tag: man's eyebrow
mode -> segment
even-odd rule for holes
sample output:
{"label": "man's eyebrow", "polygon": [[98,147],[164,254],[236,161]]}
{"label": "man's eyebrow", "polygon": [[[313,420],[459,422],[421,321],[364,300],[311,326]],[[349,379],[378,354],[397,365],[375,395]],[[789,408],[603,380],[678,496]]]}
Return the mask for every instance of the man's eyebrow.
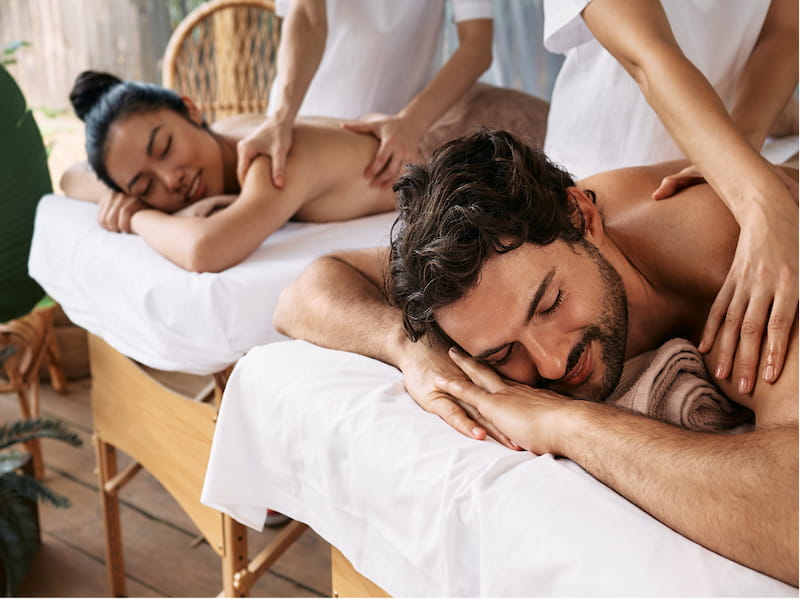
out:
{"label": "man's eyebrow", "polygon": [[[152,156],[152,150],[155,139],[157,133],[161,127],[161,125],[156,125],[151,131],[148,142],[146,150],[148,157]],[[141,175],[141,173],[137,173],[127,184],[127,188],[130,192],[133,186]]]}
{"label": "man's eyebrow", "polygon": [[[526,325],[532,319],[541,300],[555,275],[556,269],[554,266],[547,274],[537,288],[526,315],[525,321]],[[508,342],[499,346],[483,351],[478,355],[472,357],[479,361],[484,360],[508,346]]]}
{"label": "man's eyebrow", "polygon": [[532,319],[541,300],[548,287],[552,281],[555,275],[556,269],[554,266],[544,278],[538,287],[531,302],[526,316],[525,323],[527,323]]}

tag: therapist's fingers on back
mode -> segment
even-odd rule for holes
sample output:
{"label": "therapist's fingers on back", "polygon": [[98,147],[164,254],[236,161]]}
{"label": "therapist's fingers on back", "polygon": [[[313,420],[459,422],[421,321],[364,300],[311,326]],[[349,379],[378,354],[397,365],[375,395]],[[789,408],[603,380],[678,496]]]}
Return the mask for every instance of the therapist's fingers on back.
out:
{"label": "therapist's fingers on back", "polygon": [[798,296],[797,289],[777,294],[772,307],[767,327],[767,364],[762,375],[765,381],[772,383],[778,379],[783,369],[791,331],[797,311]]}
{"label": "therapist's fingers on back", "polygon": [[718,293],[709,311],[698,348],[703,353],[710,351],[721,328],[734,293],[735,289],[735,285],[732,281],[729,273],[722,287]]}
{"label": "therapist's fingers on back", "polygon": [[740,393],[751,393],[755,384],[761,353],[762,341],[764,337],[771,297],[758,292],[750,301],[744,315],[742,322],[736,356],[736,364],[734,376]]}
{"label": "therapist's fingers on back", "polygon": [[287,152],[279,147],[274,152],[271,157],[271,165],[272,167],[271,172],[273,183],[277,188],[283,188],[285,181],[285,165]]}
{"label": "therapist's fingers on back", "polygon": [[386,140],[381,140],[381,143],[372,161],[367,167],[364,173],[365,177],[371,180],[371,185],[378,185],[378,178],[390,165],[392,154],[391,148]]}
{"label": "therapist's fingers on back", "polygon": [[[745,312],[746,302],[742,297],[742,292],[737,290],[727,308],[720,328],[716,337],[716,343],[719,349],[715,376],[720,379],[727,379],[732,373],[734,357],[738,346]],[[740,381],[734,381],[735,386],[739,387]]]}

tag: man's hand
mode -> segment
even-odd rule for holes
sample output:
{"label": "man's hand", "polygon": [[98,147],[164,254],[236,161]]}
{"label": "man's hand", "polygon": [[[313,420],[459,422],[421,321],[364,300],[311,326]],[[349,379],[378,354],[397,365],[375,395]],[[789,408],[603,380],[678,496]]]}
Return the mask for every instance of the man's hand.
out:
{"label": "man's hand", "polygon": [[273,183],[277,188],[283,188],[285,181],[285,173],[286,159],[292,144],[292,137],[293,123],[275,118],[270,118],[237,144],[237,179],[242,186],[248,170],[254,159],[259,155],[265,155],[271,157],[271,175]]}
{"label": "man's hand", "polygon": [[443,346],[439,345],[430,346],[430,340],[422,339],[413,344],[416,354],[413,361],[408,361],[399,367],[403,373],[405,388],[421,408],[438,416],[452,427],[467,437],[481,440],[486,438],[487,433],[500,443],[512,449],[519,450],[518,446],[511,441],[469,405],[460,403],[449,394],[438,389],[434,383],[436,376],[443,376],[451,380],[460,380],[465,381],[464,374],[449,358]]}
{"label": "man's hand", "polygon": [[372,135],[380,140],[380,145],[373,160],[366,168],[364,174],[365,178],[370,179],[370,187],[390,188],[394,183],[403,167],[408,163],[417,161],[419,157],[419,145],[422,132],[418,126],[409,119],[397,115],[391,116],[374,114],[366,117],[360,121],[342,123],[342,127],[357,133]]}
{"label": "man's hand", "polygon": [[100,225],[108,231],[115,232],[131,233],[131,218],[137,211],[150,208],[138,198],[110,190],[104,194],[98,204],[98,221]]}
{"label": "man's hand", "polygon": [[486,422],[505,434],[522,448],[538,454],[564,455],[563,432],[566,421],[564,413],[567,406],[576,401],[548,390],[536,389],[526,385],[505,380],[491,368],[481,364],[453,347],[450,351],[450,356],[467,377],[436,376],[435,384],[438,389],[456,399],[461,404],[471,406]]}

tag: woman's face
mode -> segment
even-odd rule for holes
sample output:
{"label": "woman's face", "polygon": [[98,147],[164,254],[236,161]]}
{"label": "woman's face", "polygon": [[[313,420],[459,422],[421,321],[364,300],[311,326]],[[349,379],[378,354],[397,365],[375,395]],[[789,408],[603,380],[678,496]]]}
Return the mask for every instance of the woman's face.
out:
{"label": "woman's face", "polygon": [[151,207],[172,213],[203,198],[224,193],[224,169],[221,149],[217,141],[208,130],[199,126],[202,121],[198,111],[190,110],[190,120],[167,108],[132,114],[118,120],[111,125],[106,142],[105,166],[112,179],[127,193],[140,199]]}

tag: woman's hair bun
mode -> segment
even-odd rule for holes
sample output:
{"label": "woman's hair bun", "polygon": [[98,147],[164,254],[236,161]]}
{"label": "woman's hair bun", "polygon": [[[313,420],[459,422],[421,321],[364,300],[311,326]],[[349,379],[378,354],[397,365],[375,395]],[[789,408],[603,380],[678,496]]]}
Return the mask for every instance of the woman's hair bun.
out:
{"label": "woman's hair bun", "polygon": [[72,105],[75,112],[80,119],[84,120],[86,116],[93,107],[106,92],[121,81],[117,76],[108,73],[88,70],[78,74],[69,96]]}

